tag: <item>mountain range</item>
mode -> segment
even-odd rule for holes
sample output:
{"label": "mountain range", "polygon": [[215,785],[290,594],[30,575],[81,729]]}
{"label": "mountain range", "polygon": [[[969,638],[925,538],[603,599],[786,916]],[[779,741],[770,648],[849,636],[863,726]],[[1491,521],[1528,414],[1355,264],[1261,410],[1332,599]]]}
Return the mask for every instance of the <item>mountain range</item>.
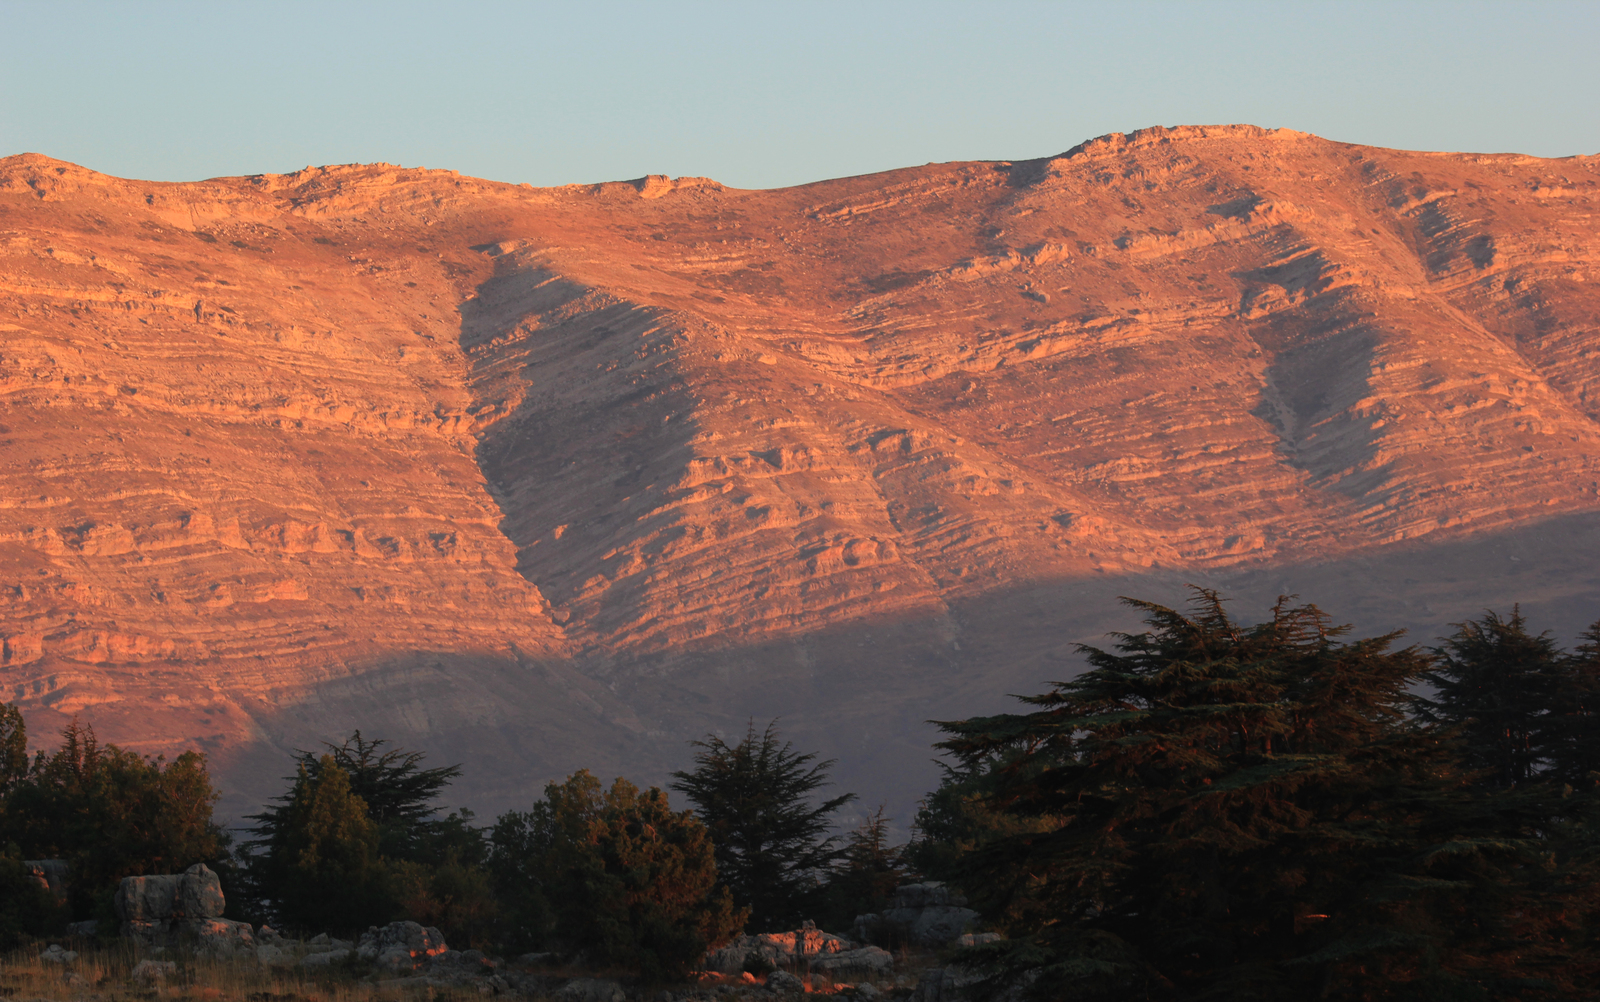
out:
{"label": "mountain range", "polygon": [[735,190],[704,178],[664,178],[542,189],[377,163],[176,184],[125,180],[31,153],[0,161],[0,694],[24,708],[36,746],[76,714],[106,739],[150,754],[205,750],[234,818],[281,790],[291,751],[361,730],[466,766],[452,797],[483,812],[521,807],[574,768],[656,782],[689,762],[691,739],[766,725],[831,759],[838,784],[908,823],[917,796],[937,782],[928,721],[995,711],[1080,669],[1075,645],[1138,624],[1118,595],[1182,605],[1191,586],[1219,588],[1246,620],[1293,593],[1365,635],[1403,628],[1425,646],[1462,619],[1515,604],[1564,642],[1600,616],[1600,158],[1405,152],[1338,143],[1290,130],[1227,126],[1141,129],[1035,160],[935,164],[778,190]]}

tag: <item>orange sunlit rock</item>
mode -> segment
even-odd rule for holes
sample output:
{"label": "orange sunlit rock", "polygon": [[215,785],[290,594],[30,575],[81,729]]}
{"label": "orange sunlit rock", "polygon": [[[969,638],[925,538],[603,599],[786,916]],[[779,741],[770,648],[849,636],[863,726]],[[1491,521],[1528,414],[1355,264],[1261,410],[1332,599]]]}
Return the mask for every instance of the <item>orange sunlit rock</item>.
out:
{"label": "orange sunlit rock", "polygon": [[174,185],[121,180],[30,153],[0,163],[0,696],[22,703],[38,740],[75,712],[113,739],[150,752],[195,745],[213,753],[237,809],[274,790],[288,750],[361,727],[469,764],[468,789],[483,807],[523,801],[546,779],[582,766],[652,777],[685,761],[684,739],[776,715],[865,784],[927,786],[925,718],[978,712],[1071,671],[1071,643],[1132,622],[1112,604],[1118,593],[1178,602],[1183,581],[1217,584],[1258,604],[1293,589],[1370,632],[1406,624],[1426,630],[1494,604],[1544,603],[1565,627],[1600,616],[1590,581],[1600,497],[1600,287],[1595,281],[1600,159],[1398,152],[1241,126],[1142,130],[1030,162],[940,164],[773,191],[736,191],[697,177],[537,189],[375,164]]}

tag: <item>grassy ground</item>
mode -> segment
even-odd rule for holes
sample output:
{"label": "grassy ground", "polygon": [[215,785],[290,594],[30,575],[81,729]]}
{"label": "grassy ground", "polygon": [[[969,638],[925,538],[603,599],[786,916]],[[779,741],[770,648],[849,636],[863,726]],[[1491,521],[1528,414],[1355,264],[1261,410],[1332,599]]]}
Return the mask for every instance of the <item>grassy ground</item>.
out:
{"label": "grassy ground", "polygon": [[[62,942],[63,947],[79,951],[76,959],[62,964],[41,958],[42,942],[0,956],[0,1002],[258,1002],[468,1002],[483,1002],[477,987],[456,988],[431,985],[423,977],[374,981],[368,967],[334,967],[317,969],[264,967],[251,958],[222,960],[195,956],[177,948],[150,959],[172,961],[176,970],[157,978],[139,976],[136,970],[143,958],[130,943],[118,942]],[[739,997],[759,986],[737,976],[707,976],[701,982],[668,988],[675,1000]],[[626,972],[560,969],[541,971],[543,983],[554,986],[570,977],[609,978],[628,984]],[[906,973],[935,962],[935,957],[902,953],[896,966]],[[915,975],[901,974],[899,993],[891,982],[880,985],[892,995],[905,995]],[[523,999],[544,997],[525,986],[516,994]],[[819,993],[833,990],[818,984]]]}
{"label": "grassy ground", "polygon": [[252,959],[222,960],[192,957],[173,949],[164,959],[174,962],[177,970],[157,980],[134,976],[140,958],[130,946],[78,945],[79,957],[65,964],[41,960],[38,945],[0,956],[0,1002],[89,1002],[173,1000],[177,1002],[378,1002],[403,999],[479,999],[476,990],[415,989],[376,985],[339,969],[311,972],[301,968],[275,969],[262,967]]}

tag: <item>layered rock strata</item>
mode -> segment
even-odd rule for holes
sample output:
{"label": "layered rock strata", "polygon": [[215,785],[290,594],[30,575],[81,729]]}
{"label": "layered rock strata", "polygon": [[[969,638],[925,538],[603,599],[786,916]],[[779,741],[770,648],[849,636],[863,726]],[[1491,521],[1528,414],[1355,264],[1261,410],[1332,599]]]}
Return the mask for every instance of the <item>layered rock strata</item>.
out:
{"label": "layered rock strata", "polygon": [[214,754],[243,806],[269,792],[284,766],[243,749],[302,747],[357,726],[488,763],[475,788],[486,808],[526,800],[543,780],[583,765],[648,774],[683,764],[686,737],[779,713],[833,754],[879,755],[878,783],[927,758],[922,720],[1037,687],[1076,641],[1102,632],[1116,592],[1180,601],[1182,581],[1230,585],[1254,602],[1296,589],[1372,631],[1406,624],[1430,630],[1491,603],[1546,603],[1566,631],[1595,616],[1588,572],[1600,504],[1600,299],[1595,280],[1600,158],[1408,153],[1239,126],[1141,130],[1033,161],[941,164],[773,191],[737,191],[697,178],[534,189],[378,164],[172,185],[120,180],[30,153],[0,164],[0,689],[44,727],[81,712],[112,738],[152,752],[196,744]]}

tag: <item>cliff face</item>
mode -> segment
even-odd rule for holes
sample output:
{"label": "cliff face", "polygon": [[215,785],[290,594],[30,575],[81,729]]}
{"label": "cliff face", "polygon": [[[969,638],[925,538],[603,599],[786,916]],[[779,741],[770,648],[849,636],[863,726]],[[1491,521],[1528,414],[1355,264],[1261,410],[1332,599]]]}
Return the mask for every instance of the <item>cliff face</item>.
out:
{"label": "cliff face", "polygon": [[238,806],[271,791],[287,748],[360,727],[468,761],[471,796],[490,809],[527,799],[542,780],[584,765],[651,778],[686,760],[683,739],[781,713],[792,733],[835,756],[863,794],[899,799],[927,785],[924,717],[982,711],[1071,671],[1070,643],[1129,623],[1111,604],[1117,593],[1179,602],[1184,581],[1220,585],[1256,605],[1294,589],[1367,632],[1412,625],[1426,642],[1450,620],[1521,600],[1568,633],[1597,616],[1592,576],[1600,502],[1599,159],[1423,154],[1348,146],[1281,129],[1167,128],[1101,138],[1044,161],[936,165],[775,191],[734,191],[700,178],[534,189],[378,164],[177,185],[124,181],[30,154],[0,161],[0,683],[41,731],[76,711],[112,739],[152,751],[199,743],[220,763]]}

